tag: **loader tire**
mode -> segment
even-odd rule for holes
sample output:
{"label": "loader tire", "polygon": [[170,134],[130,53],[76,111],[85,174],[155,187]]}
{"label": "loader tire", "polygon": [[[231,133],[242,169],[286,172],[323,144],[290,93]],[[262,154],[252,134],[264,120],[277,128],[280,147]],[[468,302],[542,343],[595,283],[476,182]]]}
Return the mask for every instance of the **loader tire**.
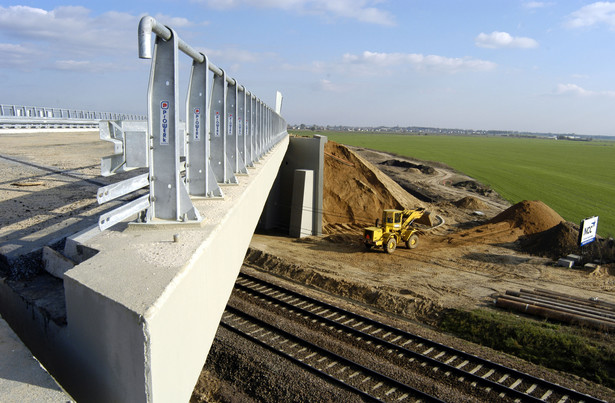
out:
{"label": "loader tire", "polygon": [[365,242],[364,245],[367,250],[371,250],[373,245],[369,243]]}
{"label": "loader tire", "polygon": [[397,244],[397,243],[394,236],[390,237],[386,244],[384,248],[387,253],[390,254],[391,254],[395,251]]}
{"label": "loader tire", "polygon": [[406,243],[406,247],[409,249],[413,249],[417,247],[419,242],[419,237],[415,234],[414,234],[409,237],[409,239],[404,243]]}

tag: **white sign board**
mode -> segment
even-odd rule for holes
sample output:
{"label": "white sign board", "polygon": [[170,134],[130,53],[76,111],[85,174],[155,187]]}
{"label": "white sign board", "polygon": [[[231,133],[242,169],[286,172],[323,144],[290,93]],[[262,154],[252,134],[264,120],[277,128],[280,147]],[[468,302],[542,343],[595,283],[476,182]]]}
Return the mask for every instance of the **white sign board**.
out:
{"label": "white sign board", "polygon": [[596,239],[597,234],[598,216],[595,216],[581,221],[579,239],[579,245],[582,246],[592,242]]}

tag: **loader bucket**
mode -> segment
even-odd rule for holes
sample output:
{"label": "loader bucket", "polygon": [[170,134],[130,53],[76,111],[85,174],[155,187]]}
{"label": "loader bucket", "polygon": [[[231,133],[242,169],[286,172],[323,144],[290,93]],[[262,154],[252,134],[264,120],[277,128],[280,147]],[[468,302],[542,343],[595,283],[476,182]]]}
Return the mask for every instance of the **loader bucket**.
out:
{"label": "loader bucket", "polygon": [[425,211],[423,215],[414,221],[416,223],[428,226],[430,227],[433,226],[433,222],[431,218],[431,214],[429,211]]}

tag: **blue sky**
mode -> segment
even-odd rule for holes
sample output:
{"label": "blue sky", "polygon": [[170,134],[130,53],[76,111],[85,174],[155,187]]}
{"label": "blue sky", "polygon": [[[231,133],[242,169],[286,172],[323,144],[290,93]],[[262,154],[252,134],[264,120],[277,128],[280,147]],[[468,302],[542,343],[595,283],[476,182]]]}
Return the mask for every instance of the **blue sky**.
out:
{"label": "blue sky", "polygon": [[[512,130],[615,136],[615,2],[496,0],[432,1],[396,0],[233,0],[61,1],[0,2],[0,104],[62,107],[116,112],[145,113],[150,61],[137,58],[137,25],[142,15],[150,15],[176,30],[184,40],[273,107],[277,89],[285,95],[282,114],[290,124],[378,126],[429,126],[450,128]],[[190,59],[182,54],[180,58],[182,87],[187,87]]]}

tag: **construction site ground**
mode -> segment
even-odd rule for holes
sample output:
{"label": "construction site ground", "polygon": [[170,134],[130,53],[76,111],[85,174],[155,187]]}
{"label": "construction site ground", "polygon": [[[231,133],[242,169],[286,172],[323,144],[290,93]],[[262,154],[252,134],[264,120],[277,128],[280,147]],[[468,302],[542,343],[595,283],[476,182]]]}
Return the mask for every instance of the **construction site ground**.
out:
{"label": "construction site ground", "polygon": [[[351,149],[328,142],[325,150],[324,235],[296,239],[273,232],[255,234],[245,260],[249,265],[300,284],[330,293],[429,327],[436,324],[441,314],[448,308],[470,309],[493,306],[493,295],[508,290],[543,288],[586,298],[595,297],[615,304],[615,281],[613,264],[602,265],[596,270],[557,267],[554,263],[558,254],[566,252],[565,242],[549,243],[552,239],[562,239],[560,232],[546,238],[539,236],[560,227],[561,217],[540,201],[529,201],[514,208],[494,192],[472,179],[441,164],[419,161],[369,150]],[[0,186],[0,246],[7,255],[18,248],[70,234],[72,225],[84,220],[94,223],[101,209],[96,202],[96,190],[100,186],[122,178],[100,178],[100,157],[112,154],[113,146],[99,140],[97,132],[0,135],[0,171],[4,174]],[[380,249],[366,250],[362,240],[362,229],[380,217],[384,208],[427,207],[434,227],[422,226],[418,248],[409,251],[401,244],[393,254],[386,254]],[[615,395],[601,387],[601,395]],[[542,248],[532,248],[531,240]]]}
{"label": "construction site ground", "polygon": [[[276,235],[255,234],[247,260],[257,262],[273,272],[351,299],[371,304],[388,311],[426,322],[437,320],[438,313],[447,308],[471,309],[492,304],[492,294],[512,290],[542,288],[583,297],[595,297],[615,303],[615,277],[609,274],[613,267],[605,264],[597,270],[573,269],[556,266],[553,258],[531,255],[519,250],[518,240],[525,235],[528,227],[549,228],[563,219],[539,201],[526,202],[529,211],[525,221],[518,226],[508,221],[486,224],[491,219],[509,208],[511,204],[471,179],[441,164],[431,164],[368,150],[356,150],[357,154],[381,168],[381,162],[396,160],[433,167],[425,174],[419,169],[385,166],[383,170],[395,181],[411,183],[434,201],[430,203],[414,199],[415,204],[406,207],[426,206],[436,226],[440,216],[445,222],[433,229],[423,226],[418,247],[410,250],[401,244],[393,254],[386,254],[380,247],[367,251],[362,241],[363,227],[372,224],[385,206],[374,206],[373,211],[368,211],[369,201],[366,210],[352,217],[338,214],[331,218],[326,216],[337,207],[325,199],[325,218],[324,235],[297,239]],[[332,183],[357,181],[357,175],[349,177],[343,173],[337,175],[334,161],[326,165],[325,174],[338,179],[328,181]],[[467,182],[472,186],[457,187],[452,184]]]}

